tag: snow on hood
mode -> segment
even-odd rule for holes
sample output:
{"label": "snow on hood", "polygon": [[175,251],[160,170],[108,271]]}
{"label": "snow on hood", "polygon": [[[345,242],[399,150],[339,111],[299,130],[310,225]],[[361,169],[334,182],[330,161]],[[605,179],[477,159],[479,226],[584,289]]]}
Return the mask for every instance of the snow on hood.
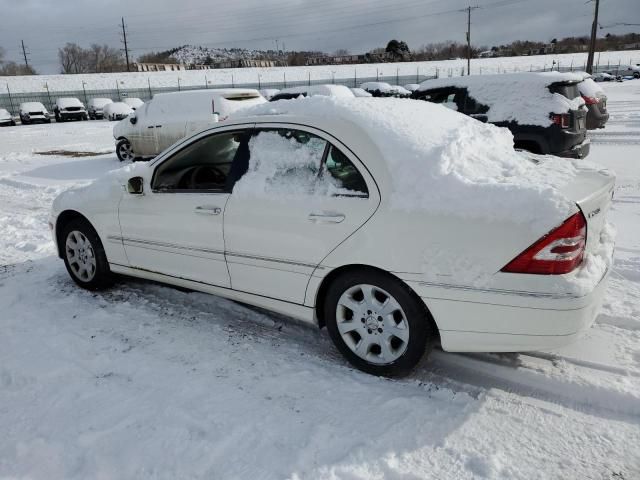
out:
{"label": "snow on hood", "polygon": [[58,98],[56,101],[56,105],[60,108],[79,107],[84,108],[84,106],[80,100],[76,98],[67,97],[69,98],[64,97],[66,98]]}
{"label": "snow on hood", "polygon": [[351,123],[365,131],[384,156],[392,184],[390,208],[405,210],[423,210],[438,214],[499,220],[508,219],[538,229],[542,223],[546,227],[559,224],[577,209],[575,203],[560,193],[557,189],[574,179],[577,171],[572,161],[550,156],[537,163],[513,149],[513,136],[509,130],[480,122],[436,104],[408,99],[382,98],[341,98],[320,96],[266,104],[246,110],[243,115],[289,114],[305,117],[320,117],[329,122],[339,118]]}
{"label": "snow on hood", "polygon": [[454,87],[467,88],[469,95],[480,103],[490,107],[488,114],[488,122],[514,121],[520,124],[546,126],[551,125],[550,113],[565,113],[579,108],[584,105],[584,100],[580,97],[571,100],[559,94],[550,92],[548,86],[554,83],[568,81],[579,82],[583,81],[583,76],[576,73],[544,72],[528,73],[521,73],[485,75],[432,79],[421,83],[418,91],[423,91],[435,88],[448,87]]}
{"label": "snow on hood", "polygon": [[25,102],[20,105],[20,110],[24,112],[47,112],[47,110],[42,103],[38,102]]}
{"label": "snow on hood", "polygon": [[0,108],[0,120],[5,120],[10,119],[12,118],[10,113],[5,109]]}

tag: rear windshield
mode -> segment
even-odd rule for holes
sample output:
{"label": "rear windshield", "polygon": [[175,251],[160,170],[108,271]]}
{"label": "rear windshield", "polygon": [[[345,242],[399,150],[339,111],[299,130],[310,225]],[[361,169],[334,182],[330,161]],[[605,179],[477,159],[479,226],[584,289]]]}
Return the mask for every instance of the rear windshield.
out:
{"label": "rear windshield", "polygon": [[555,83],[549,86],[549,90],[553,93],[557,93],[564,96],[569,99],[572,100],[579,97],[580,93],[578,88],[577,83]]}
{"label": "rear windshield", "polygon": [[258,95],[245,95],[247,94],[240,96],[231,96],[231,95],[222,97],[227,100],[236,101],[252,100],[261,97]]}
{"label": "rear windshield", "polygon": [[301,93],[281,93],[276,95],[272,97],[270,101],[273,102],[280,100],[286,100],[295,99],[301,96],[306,97],[308,93],[304,92],[299,92]]}

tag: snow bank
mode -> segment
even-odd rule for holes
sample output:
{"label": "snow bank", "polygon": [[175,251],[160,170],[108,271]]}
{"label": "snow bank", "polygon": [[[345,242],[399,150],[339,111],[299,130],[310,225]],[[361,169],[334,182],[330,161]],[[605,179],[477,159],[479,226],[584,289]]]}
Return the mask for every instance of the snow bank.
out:
{"label": "snow bank", "polygon": [[550,117],[551,112],[561,114],[581,107],[584,103],[583,98],[569,99],[559,94],[550,92],[548,86],[556,82],[570,81],[581,82],[583,78],[582,74],[552,72],[528,73],[521,73],[443,78],[430,80],[420,83],[419,92],[435,88],[450,87],[466,88],[470,96],[480,103],[489,107],[488,116],[488,122],[514,121],[520,124],[547,126],[552,124]]}
{"label": "snow bank", "polygon": [[392,208],[404,210],[423,210],[438,214],[513,221],[526,225],[542,222],[547,227],[561,223],[575,210],[575,203],[560,194],[556,189],[574,179],[576,170],[571,161],[550,156],[543,164],[536,164],[513,149],[513,138],[509,130],[482,123],[432,103],[406,99],[382,98],[357,98],[349,99],[318,96],[262,105],[242,112],[246,114],[288,114],[329,119],[341,118],[363,128],[385,157],[392,182],[391,203]]}

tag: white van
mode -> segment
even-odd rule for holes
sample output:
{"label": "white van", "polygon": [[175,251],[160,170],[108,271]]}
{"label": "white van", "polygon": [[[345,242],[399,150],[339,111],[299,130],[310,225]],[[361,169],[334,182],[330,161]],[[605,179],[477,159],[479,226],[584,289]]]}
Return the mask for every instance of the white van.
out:
{"label": "white van", "polygon": [[133,115],[115,125],[113,132],[116,143],[116,154],[121,161],[137,158],[149,158],[155,156],[177,141],[220,121],[224,120],[232,113],[240,109],[267,102],[256,89],[235,89],[208,89],[158,94],[135,111]]}

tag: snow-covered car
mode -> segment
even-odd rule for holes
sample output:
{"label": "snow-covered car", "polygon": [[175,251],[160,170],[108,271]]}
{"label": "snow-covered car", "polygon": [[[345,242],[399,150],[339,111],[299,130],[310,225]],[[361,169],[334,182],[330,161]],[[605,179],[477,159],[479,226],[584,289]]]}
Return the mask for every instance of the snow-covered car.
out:
{"label": "snow-covered car", "polygon": [[278,89],[262,89],[259,91],[262,96],[268,101],[274,96],[280,92],[280,90]]}
{"label": "snow-covered car", "polygon": [[84,105],[79,99],[71,97],[63,97],[57,99],[54,108],[54,113],[56,122],[63,122],[69,120],[88,120],[88,115]]}
{"label": "snow-covered car", "polygon": [[353,98],[354,95],[348,87],[342,85],[326,84],[319,85],[302,86],[286,88],[281,90],[269,100],[273,102],[280,100],[287,100],[300,97],[315,96],[319,95],[324,96],[342,97]]}
{"label": "snow-covered car", "polygon": [[351,92],[353,93],[355,97],[372,97],[372,94],[359,87],[352,87],[354,88],[350,88]]}
{"label": "snow-covered car", "polygon": [[10,112],[3,108],[0,108],[0,126],[14,126],[16,125],[15,121],[10,113]]}
{"label": "snow-covered car", "polygon": [[419,89],[413,92],[412,98],[438,103],[484,122],[507,128],[512,132],[516,148],[540,154],[547,154],[581,159],[589,155],[590,141],[586,134],[587,108],[577,85],[583,80],[584,73],[540,72],[482,75],[433,79],[421,83]]}
{"label": "snow-covered car", "polygon": [[412,93],[400,86],[395,86],[385,82],[364,82],[359,87],[370,93],[375,97],[407,97]]}
{"label": "snow-covered car", "polygon": [[114,102],[108,98],[93,98],[89,100],[87,110],[89,119],[92,120],[100,119],[104,118],[103,111],[105,106]]}
{"label": "snow-covered car", "polygon": [[104,109],[104,118],[110,121],[115,121],[124,119],[134,112],[133,108],[129,105],[123,102],[113,102],[106,105]]}
{"label": "snow-covered car", "polygon": [[393,375],[408,373],[438,338],[445,351],[529,351],[568,344],[591,326],[601,304],[612,259],[614,234],[607,221],[615,177],[601,167],[514,151],[510,132],[429,103],[391,98],[373,99],[316,96],[259,105],[175,144],[152,161],[128,165],[87,186],[66,191],[55,199],[49,220],[57,250],[74,282],[86,289],[108,287],[113,273],[139,277],[221,296],[285,314],[327,328],[338,349],[357,367],[374,374]]}
{"label": "snow-covered car", "polygon": [[621,77],[617,77],[611,74],[605,72],[601,72],[599,73],[595,73],[593,76],[594,81],[599,82],[622,81]]}
{"label": "snow-covered car", "polygon": [[578,88],[583,99],[588,109],[586,123],[587,129],[596,129],[604,127],[609,118],[609,114],[607,110],[607,96],[601,87],[595,83],[593,79],[586,73],[584,80],[578,84]]}
{"label": "snow-covered car", "polygon": [[415,83],[412,83],[404,85],[404,89],[405,89],[410,92],[412,92],[418,89],[419,88],[419,84]]}
{"label": "snow-covered car", "polygon": [[114,126],[113,135],[116,141],[116,154],[121,161],[154,157],[172,144],[195,132],[225,119],[232,113],[238,110],[266,102],[256,89],[207,89],[157,94],[137,110],[126,121],[122,121]]}
{"label": "snow-covered car", "polygon": [[132,108],[132,110],[136,110],[141,107],[145,103],[140,98],[134,97],[126,97],[124,98],[120,101],[126,104]]}
{"label": "snow-covered car", "polygon": [[48,111],[41,102],[22,102],[19,107],[19,115],[21,122],[23,125],[35,123],[51,123],[50,115]]}

